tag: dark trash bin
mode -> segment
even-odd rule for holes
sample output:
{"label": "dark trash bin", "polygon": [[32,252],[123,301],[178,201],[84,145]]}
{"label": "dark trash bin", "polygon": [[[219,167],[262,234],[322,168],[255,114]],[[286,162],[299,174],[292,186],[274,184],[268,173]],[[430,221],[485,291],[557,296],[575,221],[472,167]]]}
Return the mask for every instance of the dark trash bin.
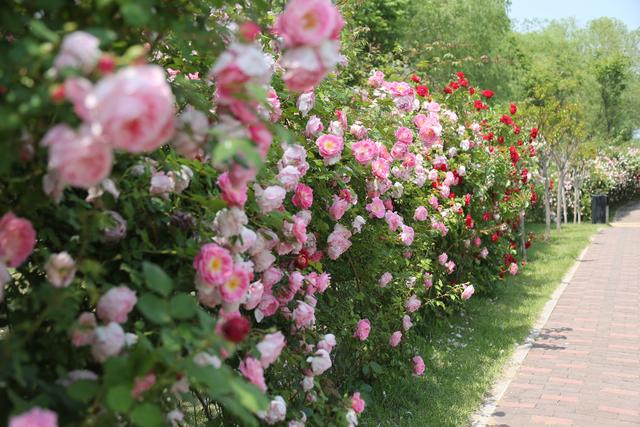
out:
{"label": "dark trash bin", "polygon": [[607,195],[593,195],[591,200],[592,216],[592,224],[602,223],[606,223],[608,219],[607,216],[608,216]]}

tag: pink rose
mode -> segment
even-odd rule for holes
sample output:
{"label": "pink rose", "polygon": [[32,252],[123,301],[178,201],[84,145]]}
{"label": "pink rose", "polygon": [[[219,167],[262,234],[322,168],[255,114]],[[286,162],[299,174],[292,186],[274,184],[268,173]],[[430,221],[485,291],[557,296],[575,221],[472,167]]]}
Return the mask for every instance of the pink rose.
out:
{"label": "pink rose", "polygon": [[208,136],[209,126],[209,122],[206,114],[196,109],[191,106],[187,106],[183,112],[177,117],[176,124],[177,131],[172,143],[178,153],[187,158],[194,159],[204,154],[204,145]]}
{"label": "pink rose", "polygon": [[354,231],[354,233],[360,233],[364,224],[366,223],[366,221],[362,216],[358,215],[354,219],[352,223],[352,227]]}
{"label": "pink rose", "polygon": [[228,205],[233,206],[243,207],[247,200],[247,193],[248,189],[246,184],[241,183],[237,185],[234,185],[231,179],[229,172],[224,172],[218,176],[217,184],[221,191],[221,197]]}
{"label": "pink rose", "polygon": [[402,231],[399,236],[400,239],[404,245],[409,246],[413,243],[415,233],[413,228],[409,226],[405,225],[402,225]]}
{"label": "pink rose", "polygon": [[410,316],[406,315],[403,316],[403,322],[402,320],[404,330],[407,331],[413,326]]}
{"label": "pink rose", "polygon": [[271,289],[272,286],[280,282],[284,274],[281,270],[275,267],[270,267],[264,271],[262,277],[262,281],[266,289]]}
{"label": "pink rose", "polygon": [[62,253],[52,254],[45,265],[45,269],[47,278],[52,285],[58,288],[63,288],[68,286],[75,277],[76,269],[76,264],[72,257],[66,252],[60,252]]}
{"label": "pink rose", "polygon": [[271,186],[267,187],[263,190],[256,184],[254,187],[258,205],[262,213],[265,214],[277,209],[281,207],[286,195],[286,190],[279,186]]}
{"label": "pink rose", "polygon": [[197,273],[198,279],[209,285],[220,285],[228,280],[232,275],[233,262],[229,251],[213,243],[209,243],[202,246],[197,256],[195,257],[193,265]]}
{"label": "pink rose", "polygon": [[275,362],[286,345],[286,341],[284,336],[279,330],[278,332],[265,335],[264,339],[256,346],[261,355],[260,362],[263,368],[266,368]]}
{"label": "pink rose", "polygon": [[483,247],[478,255],[485,260],[489,253],[488,249],[485,247]]}
{"label": "pink rose", "polygon": [[95,186],[109,176],[113,161],[112,149],[103,141],[101,136],[95,134],[90,125],[82,125],[77,132],[66,125],[57,125],[49,130],[45,135],[41,145],[49,147],[49,157],[48,168],[56,173],[60,180],[74,187],[87,188]]}
{"label": "pink rose", "polygon": [[86,105],[86,98],[91,92],[93,88],[91,81],[81,77],[68,77],[64,82],[63,88],[65,97],[74,105],[74,111],[78,117],[84,120],[89,120],[89,111]]}
{"label": "pink rose", "polygon": [[277,34],[283,37],[287,46],[310,45],[315,45],[329,38],[336,38],[344,25],[344,22],[338,10],[330,0],[290,0],[283,13],[277,17],[274,29]]}
{"label": "pink rose", "polygon": [[356,161],[364,165],[369,163],[377,154],[377,148],[373,140],[368,139],[364,139],[353,143],[351,149]]}
{"label": "pink rose", "polygon": [[317,116],[313,115],[308,120],[306,125],[304,135],[309,138],[315,136],[324,130],[324,126],[321,120]]}
{"label": "pink rose", "polygon": [[442,265],[444,266],[448,260],[448,255],[445,253],[443,253],[438,256],[438,262]]}
{"label": "pink rose", "polygon": [[152,176],[150,183],[149,192],[151,196],[158,196],[163,198],[167,200],[169,199],[169,195],[175,191],[175,182],[170,175],[168,175],[163,172],[155,172]]}
{"label": "pink rose", "polygon": [[316,139],[316,146],[318,147],[320,154],[328,165],[337,163],[340,159],[342,151],[344,146],[343,139],[335,135],[325,134]]}
{"label": "pink rose", "polygon": [[374,160],[371,165],[372,171],[375,176],[380,179],[384,179],[388,178],[390,169],[390,163],[386,160],[382,158],[377,158],[379,159]]}
{"label": "pink rose", "polygon": [[415,220],[420,221],[424,221],[427,219],[428,215],[427,209],[423,206],[419,206],[415,211],[414,218]]}
{"label": "pink rose", "polygon": [[406,310],[410,313],[417,311],[421,306],[421,301],[419,300],[415,294],[414,294],[406,301],[405,306]]}
{"label": "pink rose", "polygon": [[384,217],[386,209],[384,204],[379,197],[374,197],[370,203],[366,205],[366,210],[371,213],[375,217],[379,219]]}
{"label": "pink rose", "polygon": [[405,127],[400,127],[396,130],[395,134],[396,140],[405,144],[411,144],[413,140],[413,132],[409,129]]}
{"label": "pink rose", "polygon": [[361,392],[355,392],[352,397],[351,400],[351,407],[355,412],[359,414],[363,412],[366,406],[365,401],[361,398],[360,393]]}
{"label": "pink rose", "polygon": [[259,361],[252,357],[247,357],[242,361],[240,362],[239,369],[243,376],[249,380],[252,383],[259,389],[264,392],[268,389],[265,382],[263,368]]}
{"label": "pink rose", "polygon": [[349,239],[350,239],[352,235],[350,231],[340,224],[336,223],[334,227],[334,231],[329,235],[327,240],[328,246],[328,254],[331,259],[335,260],[347,250],[348,250],[352,243]]}
{"label": "pink rose", "polygon": [[71,339],[73,347],[78,347],[92,344],[94,336],[94,330],[97,326],[97,322],[94,314],[89,312],[82,312],[70,332]]}
{"label": "pink rose", "polygon": [[289,165],[281,169],[276,177],[287,191],[291,191],[297,186],[298,182],[301,177],[300,171],[294,166]]}
{"label": "pink rose", "polygon": [[134,383],[131,394],[132,398],[137,398],[141,396],[141,394],[150,389],[156,382],[156,374],[152,372],[142,377],[135,377]]}
{"label": "pink rose", "polygon": [[98,38],[84,31],[76,31],[65,36],[61,45],[60,50],[54,61],[54,68],[60,71],[66,68],[75,68],[79,69],[86,74],[90,73],[94,68],[100,58],[101,52],[99,48],[100,42]]}
{"label": "pink rose", "polygon": [[325,40],[318,46],[304,46],[288,49],[284,53],[281,60],[281,64],[285,71],[283,79],[287,88],[292,91],[297,92],[303,92],[311,90],[320,83],[325,76],[338,64],[341,59],[339,42],[331,40]]}
{"label": "pink rose", "polygon": [[425,273],[423,280],[424,285],[427,290],[433,286],[433,277],[431,273]]}
{"label": "pink rose", "polygon": [[330,353],[337,343],[336,340],[335,335],[331,334],[326,334],[323,338],[323,339],[319,341],[317,347],[318,349],[322,349]]}
{"label": "pink rose", "polygon": [[16,217],[13,213],[9,212],[0,217],[0,263],[5,263],[10,267],[17,267],[23,263],[29,256],[32,252],[36,243],[36,233],[30,221],[23,218]]}
{"label": "pink rose", "polygon": [[343,216],[346,211],[350,206],[350,203],[344,199],[336,196],[334,196],[334,200],[332,205],[329,209],[329,213],[331,218],[335,221],[339,221]]}
{"label": "pink rose", "polygon": [[402,332],[398,331],[395,331],[391,336],[389,340],[389,345],[392,347],[397,347],[399,344],[402,338]]}
{"label": "pink rose", "polygon": [[128,314],[133,308],[137,301],[136,293],[125,286],[113,287],[105,294],[99,300],[96,311],[99,318],[106,322],[126,323]]}
{"label": "pink rose", "polygon": [[378,88],[382,86],[384,84],[384,80],[385,74],[381,71],[373,70],[370,77],[368,79],[368,85],[374,88]]}
{"label": "pink rose", "polygon": [[219,290],[222,300],[227,303],[236,303],[243,299],[249,285],[249,275],[245,270],[236,267],[233,270],[229,278],[220,286]]}
{"label": "pink rose", "polygon": [[356,326],[356,330],[353,337],[357,337],[361,341],[365,341],[368,337],[370,333],[371,329],[371,324],[369,320],[367,319],[363,319],[359,320]]}
{"label": "pink rose", "polygon": [[295,193],[292,199],[292,202],[297,208],[308,209],[312,206],[313,202],[313,189],[305,184],[298,184],[295,189]]}
{"label": "pink rose", "polygon": [[414,375],[416,376],[420,376],[424,373],[425,369],[425,364],[421,356],[416,356],[412,359],[413,363]]}
{"label": "pink rose", "polygon": [[315,322],[315,309],[310,305],[302,301],[298,301],[297,306],[292,313],[294,322],[297,329],[306,329],[311,327]]}
{"label": "pink rose", "polygon": [[403,220],[402,216],[401,216],[395,212],[391,211],[386,211],[385,214],[385,222],[386,220],[388,226],[391,231],[394,231],[399,227],[403,225]]}
{"label": "pink rose", "polygon": [[356,139],[361,140],[365,138],[366,138],[368,132],[366,127],[361,124],[361,123],[357,122],[352,125],[351,126],[349,131]]}
{"label": "pink rose", "polygon": [[87,98],[87,105],[90,111],[91,120],[101,126],[102,133],[106,141],[115,147],[132,153],[151,152],[168,141],[174,132],[174,98],[161,67],[154,65],[140,65],[125,68],[100,80]]}
{"label": "pink rose", "polygon": [[390,155],[396,160],[403,160],[407,155],[409,151],[409,146],[406,144],[402,142],[398,141],[393,145]]}
{"label": "pink rose", "polygon": [[380,277],[379,282],[380,287],[385,287],[392,281],[393,277],[391,273],[390,272],[386,272]]}
{"label": "pink rose", "polygon": [[518,272],[518,264],[512,262],[509,266],[509,273],[513,276],[515,276]]}
{"label": "pink rose", "polygon": [[118,355],[124,346],[125,342],[125,334],[121,326],[115,322],[111,322],[106,326],[95,328],[94,338],[91,350],[93,356],[98,362],[102,363],[110,357]]}
{"label": "pink rose", "polygon": [[55,412],[37,407],[33,407],[32,409],[17,416],[11,417],[9,421],[9,427],[58,427],[58,417]]}
{"label": "pink rose", "polygon": [[470,286],[465,286],[463,291],[462,294],[462,299],[464,300],[468,300],[474,294],[475,290],[473,285],[468,285]]}
{"label": "pink rose", "polygon": [[256,318],[259,322],[263,317],[269,317],[275,314],[279,306],[279,302],[273,295],[265,293],[262,298],[261,302],[256,310]]}
{"label": "pink rose", "polygon": [[262,298],[264,291],[264,286],[261,281],[257,281],[250,284],[247,291],[247,297],[244,303],[244,308],[247,310],[252,310],[256,308],[260,302]]}

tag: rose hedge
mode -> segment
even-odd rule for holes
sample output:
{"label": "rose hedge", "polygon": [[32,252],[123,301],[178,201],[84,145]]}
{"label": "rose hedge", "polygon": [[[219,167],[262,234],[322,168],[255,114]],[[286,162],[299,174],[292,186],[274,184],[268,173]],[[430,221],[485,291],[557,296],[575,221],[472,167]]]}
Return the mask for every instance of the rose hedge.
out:
{"label": "rose hedge", "polygon": [[356,425],[379,375],[428,375],[425,356],[417,353],[411,327],[435,313],[446,313],[505,274],[516,274],[518,218],[534,198],[530,182],[537,132],[518,122],[517,106],[492,106],[493,91],[476,91],[461,71],[441,92],[420,84],[420,78],[374,72],[362,88],[347,87],[334,68],[358,66],[350,51],[340,55],[338,38],[344,22],[338,9],[327,0],[293,0],[276,16],[261,3],[147,0],[143,2],[78,2],[73,8],[57,2],[27,6],[16,2],[12,11],[2,11],[2,46],[10,59],[1,74],[4,151],[0,171],[0,279],[3,291],[0,404],[11,425],[171,425],[221,424]]}

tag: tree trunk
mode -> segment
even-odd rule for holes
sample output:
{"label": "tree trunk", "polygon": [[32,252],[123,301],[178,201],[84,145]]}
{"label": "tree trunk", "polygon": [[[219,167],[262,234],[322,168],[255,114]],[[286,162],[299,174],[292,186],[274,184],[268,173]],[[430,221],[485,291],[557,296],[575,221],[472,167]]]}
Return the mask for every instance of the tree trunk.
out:
{"label": "tree trunk", "polygon": [[561,194],[562,192],[562,203],[563,217],[563,221],[564,225],[566,225],[568,220],[567,219],[567,211],[566,194],[566,190],[564,184],[564,176],[561,181],[562,183]]}
{"label": "tree trunk", "polygon": [[520,223],[521,244],[522,256],[522,260],[526,262],[527,261],[526,244],[526,237],[525,232],[526,234],[525,225],[525,212],[526,211],[522,210],[519,217]]}
{"label": "tree trunk", "polygon": [[556,198],[557,196],[556,205],[556,216],[555,221],[556,225],[556,229],[558,232],[561,228],[560,221],[561,223],[561,207],[562,193],[560,175],[559,173],[558,179],[556,190]]}
{"label": "tree trunk", "polygon": [[574,199],[573,220],[573,224],[577,223],[578,213],[579,204],[578,189],[578,182],[577,178],[574,177]]}
{"label": "tree trunk", "polygon": [[550,185],[548,173],[548,160],[544,160],[542,166],[543,177],[544,183],[544,197],[545,219],[545,232],[544,236],[545,240],[549,239],[550,235],[551,218],[550,217]]}

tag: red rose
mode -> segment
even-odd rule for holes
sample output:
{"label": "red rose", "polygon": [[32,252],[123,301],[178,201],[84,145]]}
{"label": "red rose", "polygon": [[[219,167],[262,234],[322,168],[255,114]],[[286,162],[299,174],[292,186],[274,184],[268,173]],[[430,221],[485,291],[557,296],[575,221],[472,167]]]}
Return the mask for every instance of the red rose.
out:
{"label": "red rose", "polygon": [[447,85],[444,89],[444,93],[451,94],[453,93],[453,90],[448,86]]}
{"label": "red rose", "polygon": [[458,83],[454,82],[450,82],[450,87],[454,90],[460,89],[459,88],[459,87]]}
{"label": "red rose", "polygon": [[533,139],[537,138],[538,134],[538,129],[534,127],[531,130],[530,136],[532,140]]}
{"label": "red rose", "polygon": [[474,222],[471,216],[472,215],[467,214],[465,219],[465,223],[467,228],[470,229],[474,227]]}
{"label": "red rose", "polygon": [[488,90],[483,90],[481,93],[482,96],[487,98],[488,99],[492,98],[494,96],[494,92],[490,90],[486,89]]}
{"label": "red rose", "polygon": [[510,114],[512,115],[516,114],[517,110],[517,107],[515,103],[510,103]]}
{"label": "red rose", "polygon": [[460,79],[464,79],[465,77],[465,76],[464,72],[460,71],[458,71],[457,73],[456,71],[456,76]]}
{"label": "red rose", "polygon": [[500,122],[501,122],[506,125],[511,125],[513,124],[513,120],[510,116],[506,115],[502,115],[501,119],[500,117]]}
{"label": "red rose", "polygon": [[420,77],[415,74],[414,73],[411,77],[411,80],[417,83],[419,83],[421,81]]}
{"label": "red rose", "polygon": [[464,78],[460,78],[458,81],[459,85],[466,88],[469,86],[468,80]]}
{"label": "red rose", "polygon": [[426,86],[422,85],[418,85],[416,88],[416,91],[419,96],[424,97],[429,95],[429,88]]}
{"label": "red rose", "polygon": [[225,322],[222,327],[222,331],[225,338],[229,341],[236,343],[243,341],[246,336],[250,330],[251,326],[249,321],[245,317],[241,316],[237,316],[230,319]]}
{"label": "red rose", "polygon": [[469,94],[471,95],[475,94],[475,89],[474,87],[470,87],[469,90]]}

